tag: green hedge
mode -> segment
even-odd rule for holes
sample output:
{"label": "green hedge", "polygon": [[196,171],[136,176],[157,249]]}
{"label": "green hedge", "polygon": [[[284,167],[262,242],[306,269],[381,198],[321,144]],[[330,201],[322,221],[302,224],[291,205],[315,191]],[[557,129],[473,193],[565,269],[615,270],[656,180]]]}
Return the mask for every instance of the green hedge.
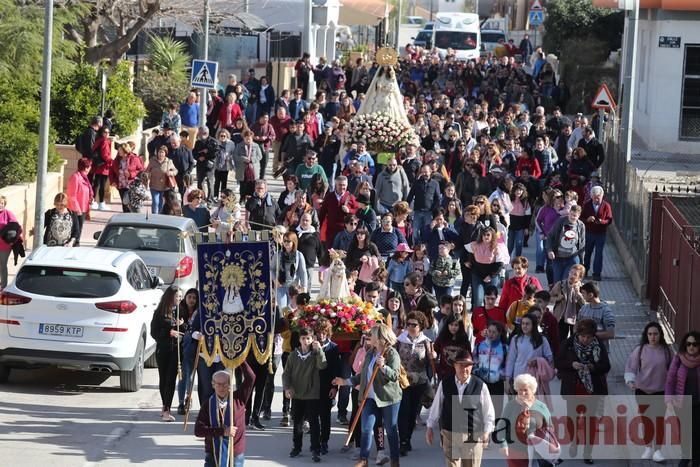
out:
{"label": "green hedge", "polygon": [[[39,138],[40,102],[33,83],[26,81],[14,79],[7,75],[0,74],[0,187],[6,186],[18,183],[35,181],[37,172],[37,161]],[[55,170],[60,166],[61,160],[54,147],[50,144],[49,151],[49,170]],[[51,144],[55,140],[55,132],[51,131],[49,138]]]}
{"label": "green hedge", "polygon": [[[58,137],[57,142],[64,144],[73,144],[77,136],[84,130],[92,116],[99,115],[101,110],[101,71],[96,67],[85,64],[79,64],[73,69],[56,77],[52,93],[52,126],[56,129]],[[144,117],[145,109],[141,100],[135,96],[130,87],[131,73],[129,61],[121,61],[115,68],[108,71],[106,98],[106,109],[112,109],[115,115],[113,119],[114,127],[111,133],[121,136],[131,135],[138,127],[138,120]]]}

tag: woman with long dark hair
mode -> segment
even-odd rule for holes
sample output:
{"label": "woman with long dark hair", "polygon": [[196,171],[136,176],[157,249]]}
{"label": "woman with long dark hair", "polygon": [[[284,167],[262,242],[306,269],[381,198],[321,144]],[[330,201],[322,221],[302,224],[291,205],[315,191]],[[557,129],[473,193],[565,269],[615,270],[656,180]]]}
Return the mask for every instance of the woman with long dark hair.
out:
{"label": "woman with long dark hair", "polygon": [[[345,265],[349,271],[356,271],[360,272],[364,264],[369,263],[375,263],[378,267],[380,254],[376,245],[369,240],[369,232],[364,226],[356,229],[354,236],[350,243],[345,261]],[[358,293],[366,286],[369,280],[358,280],[355,287],[355,292]]]}
{"label": "woman with long dark hair", "polygon": [[385,319],[387,323],[391,322],[392,331],[397,335],[401,333],[406,326],[406,312],[404,308],[403,297],[400,292],[392,289],[387,290],[387,296],[383,311],[386,315]]}
{"label": "woman with long dark hair", "polygon": [[181,329],[184,334],[181,340],[181,352],[182,378],[178,384],[177,389],[179,401],[178,410],[178,414],[184,415],[186,409],[190,403],[189,397],[192,390],[190,383],[194,369],[194,362],[198,345],[198,341],[192,339],[192,325],[195,319],[199,319],[199,291],[195,288],[190,288],[184,295],[184,299],[179,302],[179,311],[180,317],[183,321]]}
{"label": "woman with long dark hair", "polygon": [[[586,406],[586,419],[591,420],[595,417],[599,417],[602,411],[603,398],[598,396],[608,395],[606,376],[611,367],[606,347],[596,338],[597,328],[596,322],[591,319],[582,319],[576,323],[574,335],[563,342],[557,357],[556,366],[561,383],[561,394],[567,403],[567,412],[569,419],[576,420],[577,408],[583,402]],[[593,464],[592,455],[592,446],[588,435],[584,436],[583,441],[572,433],[569,455],[576,458],[579,444],[584,444],[583,455],[585,464]]]}
{"label": "woman with long dark hair", "polygon": [[500,272],[503,267],[503,263],[498,259],[498,240],[496,231],[491,227],[486,227],[479,232],[477,241],[468,243],[465,247],[466,251],[470,254],[468,258],[467,265],[471,270],[472,280],[472,309],[483,305],[484,288],[488,285],[492,285],[498,288],[500,285]]}
{"label": "woman with long dark hair", "polygon": [[[663,330],[660,324],[656,322],[648,322],[642,333],[640,344],[630,355],[627,361],[624,375],[626,384],[634,391],[641,414],[653,420],[665,417],[665,405],[661,397],[664,393],[668,369],[673,357],[673,351],[665,339]],[[663,462],[665,459],[661,452],[664,441],[664,432],[660,430],[657,436],[654,436],[654,429],[650,435],[645,434],[642,439],[652,438],[652,442],[646,447],[642,456],[644,460],[652,459],[656,462]],[[643,411],[642,406],[647,406]]]}
{"label": "woman with long dark hair", "polygon": [[450,314],[445,319],[445,323],[438,334],[434,347],[437,357],[436,368],[437,376],[440,381],[446,377],[454,377],[455,371],[450,358],[456,354],[458,349],[464,349],[471,354],[471,345],[469,337],[465,329],[464,320],[460,314]]}
{"label": "woman with long dark hair", "polygon": [[289,301],[289,294],[288,290],[291,285],[300,285],[304,290],[308,290],[308,278],[306,270],[306,262],[302,254],[298,249],[298,238],[296,233],[292,232],[288,232],[283,235],[282,244],[282,249],[273,255],[271,266],[273,277],[276,281],[277,301],[277,306],[281,309],[288,305]]}
{"label": "woman with long dark hair", "polygon": [[185,321],[176,311],[182,299],[182,292],[177,286],[173,285],[165,290],[155,311],[151,323],[150,334],[156,342],[156,358],[159,375],[159,387],[162,403],[161,420],[165,422],[175,421],[175,417],[171,415],[170,410],[175,392],[178,369],[178,351],[179,341]]}
{"label": "woman with long dark hair", "polygon": [[96,139],[92,147],[92,151],[94,155],[91,168],[92,180],[92,186],[95,199],[92,206],[92,209],[106,210],[106,205],[104,201],[105,196],[104,192],[108,185],[108,180],[112,162],[111,149],[112,151],[112,143],[110,137],[110,129],[104,125],[99,131]]}
{"label": "woman with long dark hair", "polygon": [[506,390],[513,389],[513,379],[519,375],[527,373],[529,368],[534,366],[537,358],[544,358],[552,367],[553,363],[553,354],[549,342],[540,332],[538,326],[538,318],[534,315],[529,313],[521,318],[520,328],[517,333],[512,336],[509,346],[505,372],[506,379],[505,384]]}
{"label": "woman with long dark hair", "polygon": [[[683,405],[683,400],[679,396],[687,396],[686,400],[690,399],[692,422],[696,427],[700,416],[700,332],[694,330],[687,333],[680,341],[678,354],[673,358],[667,375],[665,389],[665,400],[668,408],[676,411],[687,410],[687,405]],[[686,467],[690,465],[697,466],[700,461],[700,442],[692,442],[692,452],[684,451],[679,467]]]}

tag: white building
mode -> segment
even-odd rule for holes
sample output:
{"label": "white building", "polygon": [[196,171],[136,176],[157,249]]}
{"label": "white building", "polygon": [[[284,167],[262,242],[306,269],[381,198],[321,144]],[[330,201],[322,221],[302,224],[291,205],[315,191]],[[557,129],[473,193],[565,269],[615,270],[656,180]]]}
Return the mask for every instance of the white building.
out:
{"label": "white building", "polygon": [[635,132],[651,150],[689,154],[700,154],[700,27],[700,12],[680,11],[671,11],[659,9],[642,9],[640,14],[637,50],[637,89],[634,124]]}

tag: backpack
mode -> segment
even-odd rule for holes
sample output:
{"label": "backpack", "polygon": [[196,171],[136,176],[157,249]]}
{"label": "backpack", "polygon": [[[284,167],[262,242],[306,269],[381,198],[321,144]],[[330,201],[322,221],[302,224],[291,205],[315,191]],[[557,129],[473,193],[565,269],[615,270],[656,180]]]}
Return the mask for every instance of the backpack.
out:
{"label": "backpack", "polygon": [[89,129],[84,131],[76,137],[75,148],[81,155],[85,157],[91,158],[93,157],[92,148],[90,145],[89,136]]}

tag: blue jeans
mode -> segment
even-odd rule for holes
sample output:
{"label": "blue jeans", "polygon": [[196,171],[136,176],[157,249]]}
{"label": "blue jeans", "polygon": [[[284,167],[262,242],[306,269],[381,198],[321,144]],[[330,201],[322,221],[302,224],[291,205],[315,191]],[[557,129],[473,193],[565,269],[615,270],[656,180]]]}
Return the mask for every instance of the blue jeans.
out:
{"label": "blue jeans", "polygon": [[492,285],[500,289],[501,281],[500,276],[491,276],[491,280],[489,283],[485,283],[477,274],[473,273],[472,276],[472,309],[475,309],[477,307],[483,306],[484,298],[484,288],[488,285]]}
{"label": "blue jeans", "polygon": [[289,301],[288,292],[288,288],[286,287],[278,287],[276,291],[277,297],[277,306],[281,309],[282,309],[288,305]]}
{"label": "blue jeans", "polygon": [[452,294],[452,288],[451,286],[443,287],[434,285],[433,287],[434,289],[435,295],[438,301],[440,300],[442,296],[446,296],[447,295],[451,296]]}
{"label": "blue jeans", "polygon": [[390,450],[390,458],[393,460],[398,460],[400,456],[399,447],[398,418],[399,410],[401,403],[400,401],[394,404],[384,407],[378,408],[374,399],[368,398],[363,409],[361,417],[361,444],[360,457],[364,459],[369,458],[369,454],[372,447],[374,428],[377,415],[381,413],[383,420],[383,424],[385,429]]}
{"label": "blue jeans", "polygon": [[[214,455],[210,453],[206,453],[204,467],[216,467]],[[234,467],[243,467],[245,459],[244,453],[234,456]]]}
{"label": "blue jeans", "polygon": [[421,242],[420,237],[420,233],[423,227],[430,224],[432,221],[432,213],[429,211],[415,211],[414,214],[412,228],[413,226],[413,237],[414,245]]}
{"label": "blue jeans", "polygon": [[537,232],[536,249],[536,266],[539,267],[544,268],[546,263],[547,257],[546,251],[544,247],[544,240],[540,238],[540,234]]}
{"label": "blue jeans", "polygon": [[522,252],[525,234],[526,229],[514,230],[509,228],[508,241],[508,250],[512,258],[514,250],[515,252],[514,256],[521,256]]}
{"label": "blue jeans", "polygon": [[590,233],[586,232],[586,239],[584,263],[586,271],[590,271],[591,257],[595,250],[595,255],[593,259],[593,267],[592,274],[595,276],[600,276],[602,272],[603,258],[603,252],[606,240],[606,233],[599,234],[595,233]]}
{"label": "blue jeans", "polygon": [[164,200],[163,193],[165,192],[152,189],[150,190],[152,199],[151,213],[155,214],[160,213],[163,207]]}
{"label": "blue jeans", "polygon": [[180,404],[184,404],[186,398],[190,391],[190,383],[194,369],[194,362],[198,345],[197,342],[192,340],[188,334],[183,338],[190,340],[187,344],[182,346],[182,357],[181,361],[182,369],[182,378],[179,382],[177,388]]}
{"label": "blue jeans", "polygon": [[578,255],[568,258],[556,258],[552,261],[553,277],[553,283],[558,282],[567,278],[571,267],[576,264],[579,264],[580,262]]}

